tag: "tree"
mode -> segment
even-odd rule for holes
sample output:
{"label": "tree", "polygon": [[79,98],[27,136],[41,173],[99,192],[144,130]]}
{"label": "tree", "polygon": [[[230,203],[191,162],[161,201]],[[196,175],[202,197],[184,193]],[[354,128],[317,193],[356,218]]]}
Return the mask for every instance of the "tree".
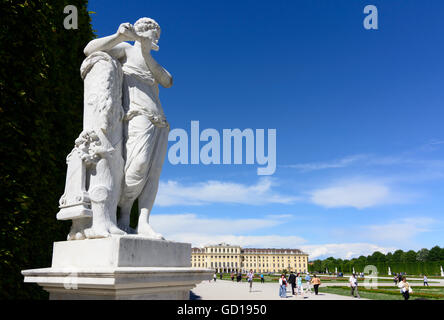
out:
{"label": "tree", "polygon": [[378,251],[375,251],[371,256],[372,263],[384,263],[386,260],[386,256],[382,253]]}
{"label": "tree", "polygon": [[405,254],[403,250],[396,250],[393,254],[393,262],[403,262],[404,260],[404,254]]}
{"label": "tree", "polygon": [[443,249],[438,246],[434,246],[434,247],[430,249],[428,257],[429,261],[435,261],[444,260],[444,247]]}
{"label": "tree", "polygon": [[416,262],[417,254],[414,250],[410,250],[404,254],[404,258],[403,262],[409,262],[407,263]]}
{"label": "tree", "polygon": [[355,263],[365,265],[367,265],[369,262],[367,257],[361,255],[358,259],[354,259],[355,261]]}
{"label": "tree", "polygon": [[429,250],[425,248],[421,248],[417,253],[416,258],[417,261],[424,262],[428,261]]}
{"label": "tree", "polygon": [[[24,284],[20,270],[51,265],[52,242],[66,239],[70,223],[56,221],[55,216],[58,210],[58,201],[64,190],[66,171],[66,158],[82,128],[83,98],[83,83],[79,75],[79,68],[84,58],[83,47],[94,37],[91,27],[86,0],[2,0],[0,5],[2,14],[0,21],[0,54],[2,61],[0,68],[0,135],[2,139],[0,146],[0,196],[2,203],[0,218],[0,299],[31,299],[46,298],[47,294],[36,285]],[[78,29],[64,29],[64,7],[69,4],[74,5],[78,8]]]}
{"label": "tree", "polygon": [[390,264],[391,263],[393,262],[393,255],[390,251],[386,256],[386,263]]}

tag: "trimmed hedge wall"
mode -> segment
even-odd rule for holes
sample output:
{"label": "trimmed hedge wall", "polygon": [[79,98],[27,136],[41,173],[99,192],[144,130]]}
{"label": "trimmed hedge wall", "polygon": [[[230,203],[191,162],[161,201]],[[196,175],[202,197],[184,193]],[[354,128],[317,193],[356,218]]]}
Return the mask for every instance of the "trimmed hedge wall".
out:
{"label": "trimmed hedge wall", "polygon": [[[0,20],[0,56],[2,60],[0,71],[0,135],[2,139],[0,146],[0,198],[2,203],[0,217],[0,299],[47,299],[47,294],[36,285],[24,284],[21,269],[50,267],[53,241],[65,240],[71,223],[57,221],[55,216],[58,211],[58,201],[63,192],[66,172],[66,158],[82,128],[83,98],[83,83],[80,77],[79,68],[84,58],[83,48],[94,36],[85,0],[0,0],[2,16]],[[62,24],[66,16],[63,12],[65,6],[70,4],[78,7],[78,30],[66,30]]]}
{"label": "trimmed hedge wall", "polygon": [[[387,275],[388,271],[388,267],[390,266],[392,274],[404,272],[408,274],[418,275],[422,274],[431,275],[440,275],[440,266],[444,266],[444,261],[435,261],[431,262],[408,262],[404,263],[400,262],[388,263],[368,263],[376,266],[380,275]],[[346,262],[341,264],[325,263],[320,267],[316,265],[309,265],[309,271],[313,272],[316,271],[323,271],[326,267],[330,272],[334,272],[336,267],[338,270],[338,272],[351,273],[354,266],[355,272],[364,272],[366,264]]]}

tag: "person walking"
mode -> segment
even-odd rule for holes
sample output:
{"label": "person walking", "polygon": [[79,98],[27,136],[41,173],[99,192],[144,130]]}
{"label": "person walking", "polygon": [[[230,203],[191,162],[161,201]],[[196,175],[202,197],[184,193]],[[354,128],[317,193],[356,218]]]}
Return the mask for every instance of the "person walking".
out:
{"label": "person walking", "polygon": [[300,274],[301,273],[298,273],[296,279],[296,284],[297,294],[300,294],[302,297],[303,295],[302,278]]}
{"label": "person walking", "polygon": [[393,279],[395,286],[399,285],[398,284],[398,278],[396,274]]}
{"label": "person walking", "polygon": [[215,281],[216,283],[217,277],[216,272],[213,276],[214,283]]}
{"label": "person walking", "polygon": [[237,277],[237,282],[241,282],[242,278],[242,276],[241,272],[238,272]]}
{"label": "person walking", "polygon": [[219,276],[220,278],[221,281],[223,277],[223,273],[221,272]]}
{"label": "person walking", "polygon": [[296,279],[295,273],[291,272],[288,278],[288,283],[291,284],[292,291],[292,295],[295,295]]}
{"label": "person walking", "polygon": [[230,275],[232,282],[234,282],[234,273],[233,271]]}
{"label": "person walking", "polygon": [[253,291],[252,290],[252,286],[253,282],[254,274],[252,269],[250,269],[249,273],[247,275],[247,280],[249,283],[249,292]]}
{"label": "person walking", "polygon": [[260,275],[261,283],[264,283],[264,275],[261,273]]}
{"label": "person walking", "polygon": [[280,279],[279,280],[279,296],[282,298],[286,298],[286,291],[287,281],[284,274],[282,274]]}
{"label": "person walking", "polygon": [[424,275],[424,280],[423,278],[424,284],[424,286],[429,286],[428,281],[428,279],[426,275]]}
{"label": "person walking", "polygon": [[401,281],[398,285],[398,286],[400,289],[400,291],[404,298],[404,300],[409,300],[410,297],[410,293],[414,292],[413,291],[411,287],[407,281],[405,276],[403,276]]}
{"label": "person walking", "polygon": [[311,278],[309,273],[308,272],[305,278],[306,284],[306,288],[307,286],[306,290],[307,294],[309,291],[311,295],[313,293],[311,289]]}
{"label": "person walking", "polygon": [[354,297],[360,298],[360,296],[358,290],[358,281],[355,273],[349,278],[349,282],[351,287],[351,295]]}
{"label": "person walking", "polygon": [[311,281],[314,287],[315,295],[318,295],[318,289],[321,283],[321,282],[320,278],[317,277],[315,273],[313,276],[313,279]]}

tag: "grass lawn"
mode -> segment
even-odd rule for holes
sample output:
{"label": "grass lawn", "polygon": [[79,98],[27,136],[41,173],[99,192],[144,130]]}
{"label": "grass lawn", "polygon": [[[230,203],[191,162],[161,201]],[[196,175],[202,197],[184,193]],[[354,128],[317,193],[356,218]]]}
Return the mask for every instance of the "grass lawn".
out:
{"label": "grass lawn", "polygon": [[[344,284],[349,282],[349,277],[338,277],[340,278],[329,276],[321,276],[320,278],[322,282],[332,283],[335,282],[343,282]],[[278,282],[280,277],[281,276],[264,274],[264,282]],[[407,280],[413,285],[421,285],[423,284],[422,280]],[[230,274],[224,272],[222,280],[231,280]],[[389,279],[378,279],[378,282],[393,283],[393,280]],[[254,278],[254,282],[260,282],[260,278],[259,274],[255,274]],[[358,278],[358,283],[364,283],[365,278]],[[246,274],[242,274],[242,281],[246,281]],[[302,277],[303,282],[305,283],[305,274],[303,274]],[[437,281],[429,280],[429,283],[437,283]],[[234,280],[236,283],[237,279],[235,274]],[[220,278],[218,273],[217,280],[221,279]],[[288,273],[287,276],[288,278]]]}
{"label": "grass lawn", "polygon": [[[325,276],[321,276],[320,278],[322,282],[341,282],[348,283],[349,281],[349,277],[337,277]],[[378,282],[387,283],[393,283],[395,282],[391,279],[385,279],[377,278]],[[423,280],[408,280],[409,282],[410,283],[418,285],[419,284],[423,284]],[[362,284],[365,280],[365,278],[358,277],[358,282]],[[429,283],[440,283],[437,281],[429,280]]]}
{"label": "grass lawn", "polygon": [[[421,279],[425,276],[423,275],[419,275],[407,274],[406,277],[409,278],[421,278]],[[442,277],[438,275],[427,275],[428,279],[444,279],[444,277]],[[389,275],[381,273],[378,273],[378,277],[386,277],[393,278],[395,274]],[[323,277],[335,277],[335,275],[319,274],[317,274],[318,276]],[[348,278],[352,275],[347,273],[343,275],[344,278]],[[310,273],[313,274],[315,273]]]}
{"label": "grass lawn", "polygon": [[[377,300],[402,300],[404,299],[399,290],[400,289],[388,288],[383,287],[376,289],[368,289],[361,287],[359,289],[359,293],[362,298]],[[432,300],[444,300],[444,287],[412,287],[413,291],[409,298],[412,300],[419,298],[424,298]],[[347,296],[351,295],[349,287],[320,287],[318,292],[323,292]]]}
{"label": "grass lawn", "polygon": [[[343,282],[348,283],[349,281],[349,279],[340,278],[328,279],[321,278],[321,281],[324,282]],[[422,286],[423,282],[424,281],[420,280],[409,280],[407,279],[409,283],[416,284],[416,285],[421,284]],[[377,279],[378,282],[385,283],[393,283],[394,285],[394,281],[389,279]],[[358,278],[358,282],[361,283],[362,283],[366,280],[363,278]],[[437,281],[428,281],[430,285],[430,283],[440,283]]]}

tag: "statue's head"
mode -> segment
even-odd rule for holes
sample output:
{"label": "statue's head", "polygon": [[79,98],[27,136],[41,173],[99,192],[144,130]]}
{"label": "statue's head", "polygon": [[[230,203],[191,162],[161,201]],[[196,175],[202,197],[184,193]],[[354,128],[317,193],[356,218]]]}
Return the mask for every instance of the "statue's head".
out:
{"label": "statue's head", "polygon": [[144,17],[137,20],[134,25],[134,29],[137,35],[141,36],[141,37],[154,39],[154,37],[157,41],[160,37],[160,34],[161,30],[159,24],[153,19],[145,17]]}

